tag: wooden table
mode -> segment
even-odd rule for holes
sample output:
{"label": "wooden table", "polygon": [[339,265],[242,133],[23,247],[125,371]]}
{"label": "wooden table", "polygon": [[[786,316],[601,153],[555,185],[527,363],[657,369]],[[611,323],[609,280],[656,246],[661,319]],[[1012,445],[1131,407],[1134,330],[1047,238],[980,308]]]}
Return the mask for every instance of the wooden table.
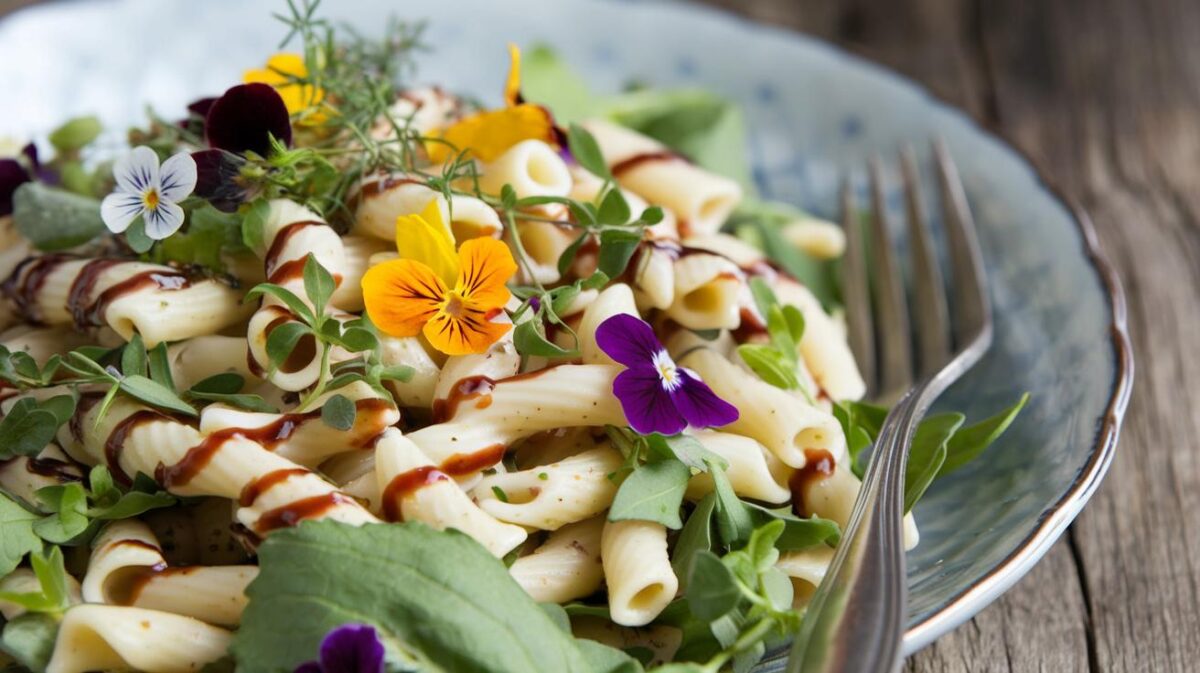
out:
{"label": "wooden table", "polygon": [[[1200,3],[1193,0],[704,0],[758,20],[785,25],[828,40],[911,76],[1002,134],[1030,156],[1046,175],[1091,213],[1107,253],[1119,269],[1128,295],[1130,328],[1136,352],[1137,377],[1121,445],[1106,482],[1071,529],[1024,580],[976,618],[910,659],[909,672],[1184,672],[1200,670],[1200,392],[1200,92]],[[32,0],[0,0],[1,15]]]}
{"label": "wooden table", "polygon": [[1200,672],[1200,22],[1200,3],[1195,0],[705,0],[758,20],[788,26],[830,41],[916,79],[995,130],[1030,156],[1043,173],[1091,214],[1106,252],[1118,269],[1126,290],[1137,371],[1134,391],[1117,455],[1105,483],[1069,531],[1025,579],[974,619],[910,659],[910,672]]}

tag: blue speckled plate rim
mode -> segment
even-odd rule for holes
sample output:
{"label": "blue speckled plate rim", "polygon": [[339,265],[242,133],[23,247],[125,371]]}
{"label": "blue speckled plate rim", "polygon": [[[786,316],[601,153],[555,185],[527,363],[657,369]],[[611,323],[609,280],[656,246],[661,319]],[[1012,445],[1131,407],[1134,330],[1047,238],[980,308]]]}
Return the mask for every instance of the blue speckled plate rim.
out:
{"label": "blue speckled plate rim", "polygon": [[[826,50],[856,67],[868,69],[924,95],[935,105],[960,118],[969,126],[1016,156],[1021,165],[1035,177],[1037,185],[1065,207],[1079,231],[1082,249],[1094,273],[1097,285],[1108,298],[1110,339],[1114,353],[1115,371],[1110,397],[1093,442],[1091,457],[1059,500],[1040,515],[1038,525],[1025,540],[989,572],[953,597],[939,610],[906,630],[904,644],[905,654],[916,652],[968,620],[1014,585],[1044,556],[1082,509],[1101,483],[1113,459],[1132,388],[1135,367],[1127,323],[1126,298],[1119,276],[1100,245],[1094,226],[1085,210],[1063,192],[1039,170],[1029,156],[1009,141],[1003,131],[976,119],[913,79],[824,41],[783,28],[757,22],[725,10],[688,4],[689,10],[721,16],[741,24],[743,29],[766,32],[793,39],[804,37],[815,47]],[[781,663],[778,653],[772,653],[768,663]],[[662,4],[681,4],[666,0]]]}

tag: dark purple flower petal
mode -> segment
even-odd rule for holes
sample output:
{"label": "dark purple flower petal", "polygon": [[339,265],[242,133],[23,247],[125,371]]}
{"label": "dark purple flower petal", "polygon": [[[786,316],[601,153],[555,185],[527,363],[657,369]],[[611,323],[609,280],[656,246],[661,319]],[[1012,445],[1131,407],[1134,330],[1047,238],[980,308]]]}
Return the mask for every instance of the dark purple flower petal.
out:
{"label": "dark purple flower petal", "polygon": [[382,673],[383,669],[385,651],[376,631],[373,627],[365,625],[348,624],[339,627],[329,632],[322,642],[320,649],[320,662],[323,673]]}
{"label": "dark purple flower petal", "polygon": [[647,367],[651,364],[655,355],[664,350],[649,324],[637,317],[625,314],[618,314],[607,319],[597,327],[595,336],[597,345],[612,359],[628,367]]}
{"label": "dark purple flower petal", "polygon": [[0,159],[0,217],[11,214],[13,210],[13,195],[18,187],[22,184],[30,181],[30,176],[16,159]]}
{"label": "dark purple flower petal", "polygon": [[197,167],[197,183],[193,193],[198,196],[207,200],[216,208],[225,212],[234,212],[245,197],[244,189],[237,182],[241,167],[246,161],[237,155],[218,149],[210,149],[191,153]]}
{"label": "dark purple flower petal", "polygon": [[251,83],[232,87],[211,105],[206,118],[205,131],[208,142],[213,147],[236,153],[251,151],[266,157],[270,150],[269,138],[273,136],[289,146],[293,137],[287,108],[278,93],[269,84]]}
{"label": "dark purple flower petal", "polygon": [[650,367],[643,366],[625,370],[616,377],[613,384],[613,392],[620,402],[630,426],[639,433],[648,434],[656,432],[666,435],[674,435],[686,428],[687,422],[677,409],[670,395],[663,386],[662,378],[658,371]]}
{"label": "dark purple flower petal", "polygon": [[319,662],[315,661],[310,661],[302,664],[295,669],[294,673],[323,673]]}
{"label": "dark purple flower petal", "polygon": [[206,97],[197,100],[189,104],[186,109],[192,114],[202,118],[207,116],[212,106],[219,98],[213,97]]}
{"label": "dark purple flower petal", "polygon": [[694,372],[681,367],[676,370],[680,381],[678,387],[671,391],[670,395],[675,407],[692,428],[719,427],[735,422],[739,417],[739,411],[735,406],[721,399]]}

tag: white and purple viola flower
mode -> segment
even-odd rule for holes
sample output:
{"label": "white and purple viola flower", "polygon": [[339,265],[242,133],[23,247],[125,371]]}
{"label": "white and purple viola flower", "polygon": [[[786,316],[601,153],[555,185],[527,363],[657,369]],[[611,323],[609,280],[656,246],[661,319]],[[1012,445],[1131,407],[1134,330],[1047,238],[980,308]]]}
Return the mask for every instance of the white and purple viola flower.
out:
{"label": "white and purple viola flower", "polygon": [[697,428],[724,426],[737,420],[739,415],[736,407],[721,399],[693,371],[677,366],[646,321],[630,315],[620,314],[607,318],[596,330],[596,343],[607,355],[628,368],[616,377],[612,388],[632,428],[640,434],[658,433],[673,436],[688,427]]}
{"label": "white and purple viola flower", "polygon": [[188,152],[178,153],[159,164],[156,153],[148,147],[140,146],[116,161],[113,172],[117,188],[102,201],[101,216],[106,226],[115,233],[123,233],[139,216],[143,217],[146,235],[151,239],[162,240],[176,232],[183,225],[185,213],[178,203],[191,194],[197,184],[197,165]]}
{"label": "white and purple viola flower", "polygon": [[295,669],[295,673],[384,673],[385,649],[375,629],[371,626],[359,624],[346,624],[333,629],[323,638],[319,651],[319,660],[303,663]]}

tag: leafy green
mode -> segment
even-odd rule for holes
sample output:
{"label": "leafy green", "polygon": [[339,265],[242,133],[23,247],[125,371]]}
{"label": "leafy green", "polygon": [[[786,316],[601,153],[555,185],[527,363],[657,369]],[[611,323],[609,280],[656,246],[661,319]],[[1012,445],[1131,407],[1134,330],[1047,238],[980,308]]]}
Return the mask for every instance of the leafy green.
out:
{"label": "leafy green", "polygon": [[102,126],[98,118],[94,116],[83,116],[71,119],[61,125],[49,134],[48,139],[57,151],[66,153],[78,151],[91,143],[98,137],[102,130]]}
{"label": "leafy green", "polygon": [[337,394],[330,397],[321,408],[321,417],[323,422],[332,428],[344,431],[348,430],[354,426],[357,410],[355,403],[342,395]]}
{"label": "leafy green", "polygon": [[672,529],[678,529],[682,526],[679,511],[691,472],[690,468],[682,462],[673,458],[649,462],[637,468],[623,481],[616,494],[608,515],[609,521],[634,520],[654,521]]}
{"label": "leafy green", "polygon": [[716,495],[710,493],[698,503],[686,520],[673,548],[671,562],[673,570],[686,590],[687,572],[694,555],[700,552],[712,550],[714,545],[712,526],[713,515],[716,505]]}
{"label": "leafy green", "polygon": [[279,412],[277,408],[269,404],[260,396],[256,394],[244,394],[240,392],[244,387],[245,379],[237,373],[227,372],[214,375],[197,383],[185,393],[188,399],[220,403],[256,412],[273,413]]}
{"label": "leafy green", "polygon": [[765,318],[769,344],[743,344],[737,347],[738,354],[751,370],[762,379],[773,386],[788,390],[803,389],[798,375],[799,357],[797,348],[805,329],[805,321],[802,313],[794,306],[780,304],[772,289],[761,277],[750,278],[749,285],[759,314]]}
{"label": "leafy green", "polygon": [[908,513],[923,494],[939,472],[946,459],[948,441],[954,435],[965,419],[961,413],[943,413],[926,418],[917,427],[909,453],[905,476],[904,511]]}
{"label": "leafy green", "polygon": [[598,144],[595,139],[586,129],[576,124],[571,124],[567,131],[568,146],[573,158],[578,162],[580,166],[597,176],[611,181],[612,176],[605,161]]}
{"label": "leafy green", "polygon": [[573,639],[515,583],[502,563],[471,538],[455,530],[435,531],[419,523],[354,527],[330,521],[310,522],[272,534],[259,549],[260,573],[247,590],[250,600],[231,649],[244,673],[265,673],[293,669],[302,662],[314,659],[320,642],[330,629],[349,622],[374,625],[421,661],[437,662],[435,669],[505,673],[551,670],[566,673],[591,673],[592,668]]}
{"label": "leafy green", "polygon": [[523,96],[528,100],[544,104],[551,108],[558,123],[565,124],[582,121],[595,115],[596,108],[585,81],[557,56],[557,52],[545,45],[535,45],[522,52],[521,88]]}
{"label": "leafy green", "polygon": [[224,271],[227,265],[222,256],[250,252],[243,240],[242,224],[243,218],[236,214],[224,213],[208,203],[190,212],[186,228],[159,242],[151,256],[158,263],[176,262],[182,264],[195,264],[217,271]]}
{"label": "leafy green", "polygon": [[575,642],[579,650],[593,673],[643,673],[644,669],[640,662],[628,654],[614,648],[595,641],[580,639]]}
{"label": "leafy green", "polygon": [[1027,403],[1030,395],[1026,392],[1014,405],[985,420],[973,425],[958,429],[947,443],[947,456],[937,475],[939,477],[949,474],[977,457],[1004,433]]}
{"label": "leafy green", "polygon": [[691,468],[703,472],[709,471],[708,462],[712,462],[723,468],[727,466],[725,459],[708,449],[699,441],[693,437],[681,434],[672,436],[664,436],[657,433],[644,436],[647,453],[662,459],[676,459]]}
{"label": "leafy green", "polygon": [[716,555],[709,551],[698,551],[693,556],[688,574],[686,598],[690,609],[695,616],[706,621],[713,621],[727,614],[736,607],[741,598],[741,594],[732,571]]}
{"label": "leafy green", "polygon": [[75,409],[75,398],[70,395],[60,395],[39,402],[30,397],[20,398],[0,421],[0,460],[7,460],[17,456],[32,456],[37,454],[53,440],[59,427],[70,419]]}
{"label": "leafy green", "polygon": [[808,287],[827,310],[841,303],[835,262],[816,259],[808,256],[782,237],[780,230],[783,226],[805,216],[801,211],[789,205],[772,202],[765,202],[748,199],[740,204],[728,221],[727,226],[737,231],[740,237],[762,248],[765,254],[790,275]]}
{"label": "leafy green", "polygon": [[191,405],[179,398],[175,392],[149,378],[139,375],[131,375],[120,378],[119,385],[121,391],[149,405],[170,411],[194,417],[198,413]]}
{"label": "leafy green", "polygon": [[4,495],[0,494],[0,576],[8,575],[19,565],[24,556],[30,552],[41,548],[42,542],[33,530],[34,523],[40,519],[39,515],[26,509],[16,502]]}
{"label": "leafy green", "polygon": [[43,613],[27,613],[7,622],[0,637],[0,649],[26,668],[36,673],[44,673],[52,655],[60,622],[53,616]]}
{"label": "leafy green", "polygon": [[67,578],[62,551],[58,546],[52,546],[47,549],[30,554],[30,564],[39,583],[39,591],[20,593],[0,591],[0,600],[14,603],[32,612],[59,614],[66,610],[69,605]]}
{"label": "leafy green", "polygon": [[13,221],[18,231],[41,251],[61,251],[86,243],[104,231],[105,226],[100,216],[100,202],[95,199],[48,186],[36,181],[22,184],[13,195]]}
{"label": "leafy green", "polygon": [[813,516],[806,519],[794,516],[788,508],[770,509],[742,501],[744,506],[748,512],[753,525],[760,528],[774,521],[779,521],[785,524],[775,543],[779,551],[796,551],[810,548],[822,544],[835,547],[840,540],[841,532],[839,525],[834,521]]}
{"label": "leafy green", "polygon": [[47,514],[34,524],[33,529],[43,539],[54,544],[79,544],[89,541],[104,521],[123,519],[137,516],[147,511],[177,504],[177,498],[161,490],[153,480],[136,481],[130,490],[124,491],[115,485],[107,468],[100,464],[89,472],[89,489],[76,482],[43,487],[37,491],[40,509]]}
{"label": "leafy green", "polygon": [[735,547],[748,540],[753,530],[753,521],[749,512],[735,493],[724,470],[710,461],[708,467],[713,479],[716,501],[716,516],[718,532],[723,543],[729,547]]}

